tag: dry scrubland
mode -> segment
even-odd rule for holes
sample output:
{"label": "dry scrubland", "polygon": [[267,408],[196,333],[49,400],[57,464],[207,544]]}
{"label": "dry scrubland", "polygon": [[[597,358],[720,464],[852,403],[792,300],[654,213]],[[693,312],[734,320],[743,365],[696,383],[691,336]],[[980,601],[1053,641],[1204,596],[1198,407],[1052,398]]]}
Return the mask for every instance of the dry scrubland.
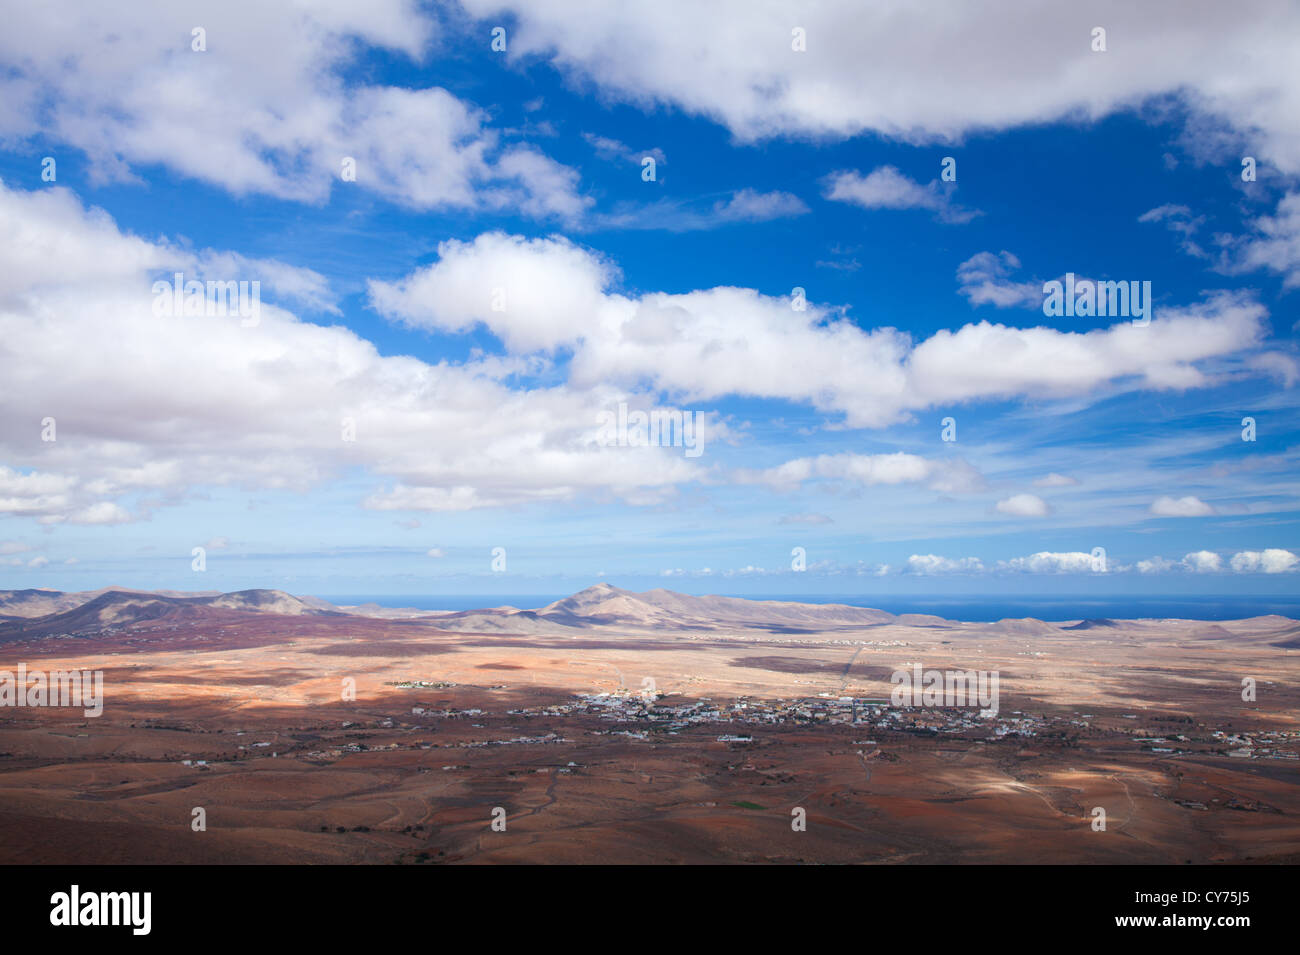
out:
{"label": "dry scrubland", "polygon": [[[1277,616],[1214,624],[1190,621],[1010,621],[970,624],[844,608],[633,594],[600,586],[537,612],[441,614],[338,610],[283,595],[192,599],[115,593],[10,599],[0,607],[0,668],[103,670],[106,702],[98,719],[68,709],[0,708],[0,859],[6,862],[345,863],[551,862],[1110,863],[1300,862],[1300,762],[1285,757],[1300,750],[1300,624]],[[973,710],[893,712],[870,701],[889,697],[889,673],[915,661],[931,669],[998,670],[1002,695],[997,719],[972,720]],[[1257,703],[1241,701],[1241,678],[1257,680]],[[191,831],[192,808],[206,810],[207,832]],[[792,808],[806,810],[807,831],[791,831]],[[506,810],[506,832],[489,828],[494,806]],[[1107,811],[1106,832],[1092,830],[1093,807]],[[341,699],[345,678],[355,679],[356,701]],[[648,677],[659,697],[643,703]],[[575,695],[613,694],[587,704]]]}

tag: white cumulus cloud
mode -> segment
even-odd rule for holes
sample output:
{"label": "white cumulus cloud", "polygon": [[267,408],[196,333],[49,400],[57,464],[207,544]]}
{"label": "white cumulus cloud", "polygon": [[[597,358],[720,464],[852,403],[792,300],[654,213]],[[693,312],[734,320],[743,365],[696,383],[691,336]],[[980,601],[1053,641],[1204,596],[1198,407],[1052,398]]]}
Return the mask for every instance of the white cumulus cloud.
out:
{"label": "white cumulus cloud", "polygon": [[1053,574],[1094,572],[1096,561],[1090,553],[1080,552],[1051,552],[1043,551],[1028,556],[1014,558],[1000,563],[999,568],[1015,572]]}
{"label": "white cumulus cloud", "polygon": [[1300,557],[1289,550],[1274,548],[1261,551],[1244,551],[1236,553],[1230,560],[1230,566],[1235,571],[1243,573],[1255,573],[1276,574],[1295,570],[1300,562]]}
{"label": "white cumulus cloud", "polygon": [[1151,514],[1163,517],[1194,517],[1209,516],[1215,513],[1213,508],[1195,496],[1186,496],[1179,498],[1168,496],[1161,496],[1151,504],[1149,510]]}
{"label": "white cumulus cloud", "polygon": [[1037,517],[1048,516],[1050,509],[1045,501],[1036,495],[1021,492],[997,503],[996,508],[1000,513],[1016,516]]}
{"label": "white cumulus cloud", "polygon": [[975,573],[985,570],[982,561],[977,557],[949,558],[932,554],[912,555],[907,559],[903,572],[921,575],[933,575]]}
{"label": "white cumulus cloud", "polygon": [[[579,86],[592,82],[606,96],[648,109],[664,103],[711,118],[745,141],[777,136],[841,138],[868,132],[911,144],[954,143],[971,134],[1065,120],[1090,120],[1176,95],[1189,112],[1188,149],[1234,148],[1245,139],[1288,172],[1300,172],[1300,80],[1294,68],[1300,9],[1288,2],[1249,0],[1228,6],[1213,0],[1094,0],[1083,19],[1074,5],[1038,0],[991,8],[962,1],[790,5],[743,0],[662,0],[653,6],[561,0],[460,0],[483,25],[509,14],[516,20],[507,57],[522,64],[543,57]],[[1093,53],[1091,30],[1102,23],[1110,33],[1107,53]],[[806,35],[806,52],[792,52],[791,35],[796,26]],[[1171,29],[1169,24],[1195,24],[1195,29]]]}
{"label": "white cumulus cloud", "polygon": [[1222,569],[1222,560],[1219,554],[1205,550],[1185,554],[1182,563],[1187,569],[1199,573],[1208,573],[1217,572]]}
{"label": "white cumulus cloud", "polygon": [[963,208],[952,201],[950,189],[943,188],[937,180],[923,185],[911,179],[892,166],[881,166],[865,176],[855,170],[847,170],[834,173],[825,181],[825,197],[833,201],[845,202],[867,209],[921,209],[931,211],[942,221],[953,223],[965,223],[976,217],[978,212]]}

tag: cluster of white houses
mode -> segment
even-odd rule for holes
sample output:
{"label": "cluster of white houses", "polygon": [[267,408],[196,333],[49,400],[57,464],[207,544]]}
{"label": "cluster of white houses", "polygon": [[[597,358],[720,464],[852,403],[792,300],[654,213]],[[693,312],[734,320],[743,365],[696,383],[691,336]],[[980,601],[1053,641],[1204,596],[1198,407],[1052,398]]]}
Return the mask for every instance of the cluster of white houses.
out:
{"label": "cluster of white houses", "polygon": [[[889,700],[823,693],[815,697],[767,700],[744,697],[732,700],[668,698],[664,693],[621,688],[606,692],[576,694],[566,701],[504,711],[504,717],[527,721],[560,717],[592,717],[609,724],[609,729],[588,731],[640,740],[661,739],[692,727],[729,727],[716,739],[728,744],[753,742],[751,727],[836,725],[891,732],[992,741],[1010,738],[1101,736],[1126,740],[1159,755],[1224,755],[1236,758],[1300,760],[1300,731],[1275,729],[1228,732],[1198,723],[1185,716],[1115,714],[1105,721],[1089,713],[1043,715],[1013,710],[990,715],[975,707],[893,706]],[[403,748],[474,748],[505,745],[544,745],[573,742],[556,731],[494,739],[375,744],[361,742],[368,734],[351,733],[349,742],[296,754],[317,759],[337,758],[345,754]],[[493,714],[477,707],[461,709],[445,706],[414,705],[411,709],[412,721],[384,717],[365,725],[347,721],[341,728],[419,730],[439,721],[482,720],[471,725],[482,729]],[[455,684],[427,681],[406,681],[395,685],[417,689],[445,689]],[[1163,733],[1142,727],[1146,723],[1178,723],[1182,733]],[[184,764],[206,769],[205,760],[186,760]],[[264,752],[271,743],[252,743]]]}

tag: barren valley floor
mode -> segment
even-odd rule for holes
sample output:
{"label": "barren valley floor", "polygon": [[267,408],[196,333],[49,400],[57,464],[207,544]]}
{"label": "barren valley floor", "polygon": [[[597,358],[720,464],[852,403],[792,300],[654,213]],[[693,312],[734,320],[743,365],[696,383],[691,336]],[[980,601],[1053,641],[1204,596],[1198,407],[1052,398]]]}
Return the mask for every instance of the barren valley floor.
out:
{"label": "barren valley floor", "polygon": [[[103,670],[105,703],[100,718],[63,708],[0,708],[0,860],[9,863],[1180,863],[1300,862],[1300,664],[1295,621],[1273,617],[1217,624],[1189,621],[1094,622],[1075,629],[1028,620],[991,625],[925,621],[825,627],[588,623],[522,617],[496,632],[447,629],[451,620],[215,611],[198,621],[145,621],[87,636],[38,636],[0,644],[0,669]],[[999,713],[981,718],[973,708],[890,707],[890,673],[915,662],[930,668],[1000,672]],[[1256,701],[1241,700],[1245,677],[1256,680]],[[206,815],[206,832],[191,828],[195,807]],[[807,819],[803,832],[791,827],[798,809]],[[1105,811],[1105,831],[1094,828],[1097,808]],[[490,826],[499,808],[506,831]]]}

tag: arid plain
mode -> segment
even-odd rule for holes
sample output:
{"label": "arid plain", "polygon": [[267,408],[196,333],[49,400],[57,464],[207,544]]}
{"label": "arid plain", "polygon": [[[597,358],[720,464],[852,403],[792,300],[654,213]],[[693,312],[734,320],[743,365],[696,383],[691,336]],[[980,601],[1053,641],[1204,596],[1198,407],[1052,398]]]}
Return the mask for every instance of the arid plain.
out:
{"label": "arid plain", "polygon": [[[1300,856],[1300,622],[1273,616],[1217,623],[1172,620],[967,623],[856,608],[628,592],[601,584],[545,608],[448,613],[338,607],[269,590],[222,595],[0,591],[0,671],[103,671],[103,714],[88,718],[79,707],[0,707],[0,861],[12,863],[1289,863]],[[927,670],[997,672],[997,715],[969,706],[893,706],[891,674],[916,664]]]}

